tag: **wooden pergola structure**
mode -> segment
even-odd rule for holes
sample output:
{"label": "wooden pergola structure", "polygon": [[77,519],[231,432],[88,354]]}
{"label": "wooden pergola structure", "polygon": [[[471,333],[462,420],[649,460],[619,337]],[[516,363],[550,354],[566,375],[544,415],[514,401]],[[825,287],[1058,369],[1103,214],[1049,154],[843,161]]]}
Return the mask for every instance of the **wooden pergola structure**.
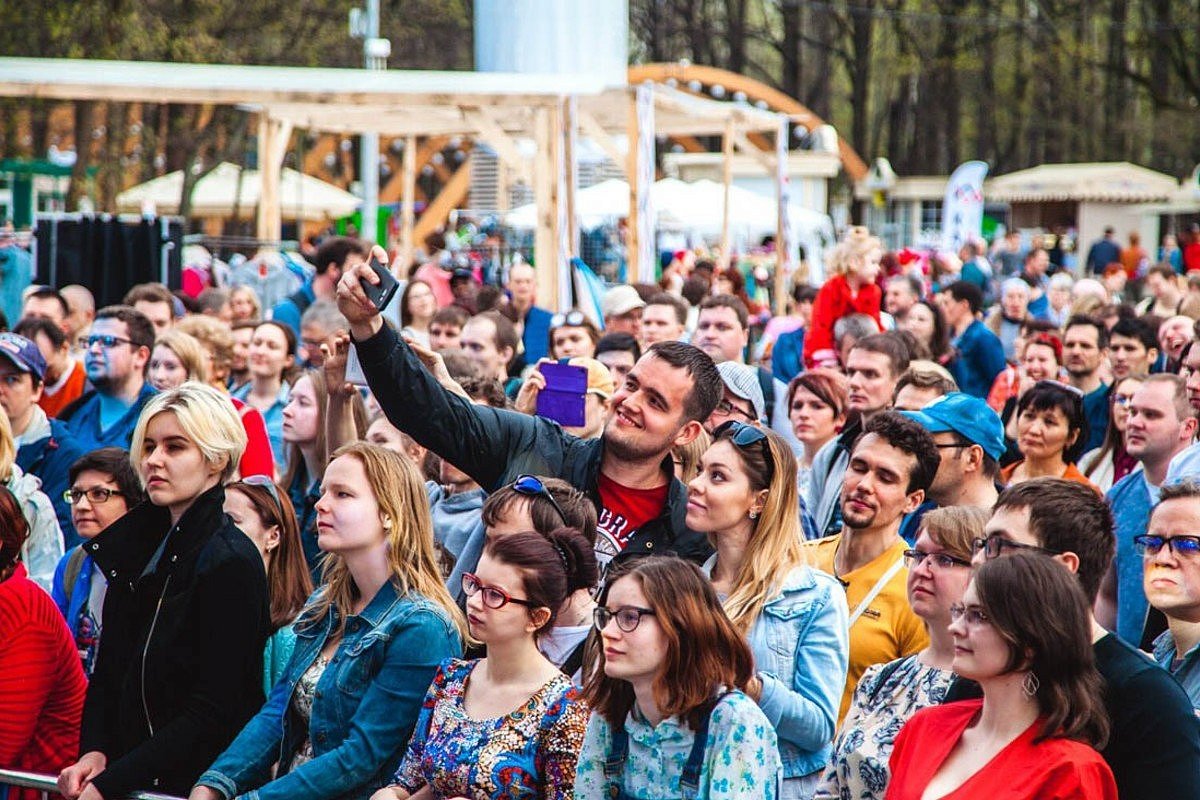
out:
{"label": "wooden pergola structure", "polygon": [[[541,296],[564,308],[570,297],[568,260],[579,251],[574,209],[577,137],[593,140],[616,164],[623,164],[631,190],[627,247],[628,273],[631,283],[654,278],[654,216],[650,199],[657,137],[721,136],[727,158],[737,149],[755,156],[776,180],[779,211],[777,249],[786,254],[786,154],[793,117],[748,105],[713,101],[657,82],[611,87],[585,76],[425,71],[389,71],[47,59],[0,58],[0,96],[72,100],[235,105],[258,114],[258,147],[262,188],[257,224],[258,238],[277,241],[281,228],[278,188],[283,160],[293,130],[354,134],[372,132],[406,139],[401,178],[401,263],[414,251],[416,136],[463,136],[488,143],[498,155],[509,176],[532,186],[539,213],[534,248]],[[469,157],[441,193],[460,197],[470,176]],[[776,269],[777,297],[782,302],[786,269]],[[528,158],[520,140],[534,141],[534,155]],[[765,152],[759,144],[774,139],[775,153]],[[729,252],[726,223],[722,252]],[[426,211],[437,211],[440,195]]]}

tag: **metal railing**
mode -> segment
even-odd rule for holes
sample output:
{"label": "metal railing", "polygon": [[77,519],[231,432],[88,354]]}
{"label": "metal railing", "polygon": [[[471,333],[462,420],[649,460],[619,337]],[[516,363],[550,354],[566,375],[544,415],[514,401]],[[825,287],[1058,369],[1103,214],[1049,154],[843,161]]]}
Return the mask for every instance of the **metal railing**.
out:
{"label": "metal railing", "polygon": [[[40,792],[42,799],[47,800],[52,795],[58,795],[57,776],[6,769],[0,769],[0,787],[11,787],[32,789]],[[181,800],[181,798],[169,795],[146,792],[135,792],[128,795],[128,800]]]}

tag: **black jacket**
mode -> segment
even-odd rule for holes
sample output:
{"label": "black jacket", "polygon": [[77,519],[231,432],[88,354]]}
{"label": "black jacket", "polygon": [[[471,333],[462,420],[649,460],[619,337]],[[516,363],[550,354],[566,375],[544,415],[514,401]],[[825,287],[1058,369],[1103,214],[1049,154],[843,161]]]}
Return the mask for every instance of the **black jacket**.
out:
{"label": "black jacket", "polygon": [[[442,388],[393,329],[385,325],[375,337],[354,343],[367,380],[386,416],[396,427],[467,474],[489,493],[524,474],[561,478],[587,494],[600,510],[598,483],[604,447],[604,437],[586,440],[565,433],[556,422],[508,410],[479,406]],[[686,487],[672,477],[663,514],[636,530],[617,559],[671,553],[702,563],[712,552],[705,535],[686,529]],[[663,459],[664,473],[674,474],[670,457]]]}
{"label": "black jacket", "polygon": [[110,800],[140,789],[186,796],[196,780],[263,704],[263,648],[270,629],[268,590],[262,559],[256,547],[223,512],[224,489],[219,485],[199,496],[170,533],[156,567],[147,572],[148,564],[170,528],[169,509],[144,502],[84,546],[109,581],[102,617],[102,643],[84,707],[80,752],[100,751],[108,757],[108,768],[93,781],[97,789]]}

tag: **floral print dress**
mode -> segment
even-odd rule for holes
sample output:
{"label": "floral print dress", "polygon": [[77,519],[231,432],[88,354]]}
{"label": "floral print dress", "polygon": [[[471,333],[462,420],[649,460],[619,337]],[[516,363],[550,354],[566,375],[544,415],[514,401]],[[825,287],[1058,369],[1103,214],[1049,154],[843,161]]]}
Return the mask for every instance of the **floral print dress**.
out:
{"label": "floral print dress", "polygon": [[883,800],[890,778],[888,763],[897,734],[907,721],[919,710],[942,703],[954,677],[954,673],[921,663],[915,654],[887,664],[875,665],[865,671],[855,691],[849,711],[833,744],[832,759],[814,796],[815,800]]}
{"label": "floral print dress", "polygon": [[564,675],[555,676],[516,711],[495,719],[475,720],[467,714],[464,701],[467,682],[478,660],[450,659],[442,663],[425,698],[408,750],[393,782],[412,794],[428,783],[436,797],[466,797],[475,800],[490,800],[494,798],[573,798],[576,761],[587,724],[588,710],[580,699],[578,688]]}

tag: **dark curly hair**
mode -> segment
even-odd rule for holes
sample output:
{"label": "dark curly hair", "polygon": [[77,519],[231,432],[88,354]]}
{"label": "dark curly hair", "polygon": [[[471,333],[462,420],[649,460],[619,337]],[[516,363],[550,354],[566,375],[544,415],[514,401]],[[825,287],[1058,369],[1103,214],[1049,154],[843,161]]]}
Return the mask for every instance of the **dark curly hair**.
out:
{"label": "dark curly hair", "polygon": [[927,491],[938,469],[940,462],[940,454],[929,432],[920,424],[900,413],[888,411],[880,413],[872,417],[855,443],[855,448],[867,434],[875,434],[893,447],[915,458],[916,462],[909,475],[906,493],[911,493],[918,490]]}

